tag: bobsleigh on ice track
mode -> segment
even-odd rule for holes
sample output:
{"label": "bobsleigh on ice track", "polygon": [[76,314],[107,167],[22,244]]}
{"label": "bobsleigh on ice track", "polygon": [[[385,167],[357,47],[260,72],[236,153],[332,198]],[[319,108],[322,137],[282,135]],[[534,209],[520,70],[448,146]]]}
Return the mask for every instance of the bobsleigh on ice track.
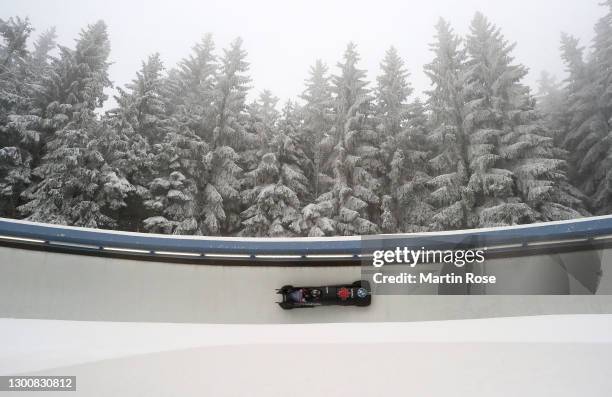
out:
{"label": "bobsleigh on ice track", "polygon": [[307,287],[294,287],[288,284],[277,290],[277,294],[282,295],[282,301],[278,303],[280,307],[286,310],[297,308],[311,308],[319,306],[339,305],[342,306],[369,306],[371,303],[371,290],[368,282],[359,280],[351,284],[335,285],[331,286]]}

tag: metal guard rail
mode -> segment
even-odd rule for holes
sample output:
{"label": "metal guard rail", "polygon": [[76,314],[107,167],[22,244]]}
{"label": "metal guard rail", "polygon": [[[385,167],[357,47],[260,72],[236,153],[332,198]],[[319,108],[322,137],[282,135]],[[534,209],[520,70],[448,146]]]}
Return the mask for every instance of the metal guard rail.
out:
{"label": "metal guard rail", "polygon": [[199,258],[229,260],[233,259],[294,261],[318,259],[323,260],[357,259],[364,254],[364,247],[379,245],[386,247],[404,247],[435,249],[454,249],[464,247],[475,247],[502,248],[509,251],[553,244],[576,244],[612,240],[612,215],[574,220],[497,228],[415,234],[385,235],[362,237],[298,238],[257,238],[178,236],[123,232],[54,225],[0,218],[0,242],[20,245],[53,247],[76,253],[87,251],[91,253],[99,252],[141,256]]}

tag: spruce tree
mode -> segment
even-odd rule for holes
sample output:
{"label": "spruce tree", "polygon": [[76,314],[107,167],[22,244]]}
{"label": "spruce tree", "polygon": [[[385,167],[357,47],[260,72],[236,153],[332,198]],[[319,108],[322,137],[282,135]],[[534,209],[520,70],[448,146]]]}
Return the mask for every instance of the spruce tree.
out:
{"label": "spruce tree", "polygon": [[382,73],[377,79],[378,84],[376,90],[376,99],[378,115],[384,124],[385,135],[396,136],[405,125],[407,114],[407,100],[413,91],[408,81],[409,75],[405,68],[404,63],[394,46],[386,51],[385,57],[380,65]]}
{"label": "spruce tree", "polygon": [[57,137],[47,144],[47,154],[43,157],[41,165],[34,170],[34,175],[41,180],[25,193],[30,201],[18,208],[27,216],[27,220],[50,223],[97,228],[115,228],[118,222],[111,215],[125,206],[125,198],[133,189],[132,185],[115,170],[107,165],[102,155],[92,143],[94,136],[101,134],[99,130],[102,126],[93,119],[71,122],[63,129],[57,133]]}
{"label": "spruce tree", "polygon": [[232,42],[229,49],[224,50],[224,55],[221,60],[220,72],[217,76],[214,103],[216,114],[216,124],[213,137],[213,142],[215,147],[225,146],[238,147],[245,135],[244,124],[246,105],[245,101],[249,87],[250,79],[247,75],[249,65],[246,59],[247,53],[242,47],[242,39],[238,38]]}
{"label": "spruce tree", "polygon": [[580,171],[584,175],[591,170],[593,177],[593,187],[592,204],[595,211],[600,214],[608,214],[612,212],[612,79],[612,0],[608,0],[602,4],[608,7],[608,12],[597,24],[595,28],[596,35],[594,39],[592,61],[595,77],[595,85],[594,90],[597,94],[597,104],[596,111],[600,121],[591,125],[593,129],[601,129],[599,133],[601,137],[597,146],[590,148],[581,164]]}
{"label": "spruce tree", "polygon": [[567,182],[565,161],[561,160],[562,154],[557,150],[534,109],[535,105],[527,87],[519,83],[528,71],[521,65],[513,65],[511,53],[515,46],[507,43],[498,28],[489,23],[482,14],[476,14],[467,41],[468,60],[467,65],[465,120],[464,125],[469,135],[470,145],[468,154],[470,177],[468,188],[475,194],[475,213],[478,218],[476,225],[481,227],[529,223],[539,220],[558,220],[578,217],[584,211],[582,201]]}
{"label": "spruce tree", "polygon": [[343,62],[339,63],[340,74],[332,77],[336,116],[335,125],[330,134],[334,137],[336,143],[326,167],[334,182],[329,191],[319,196],[315,204],[304,207],[303,214],[310,228],[309,235],[318,236],[333,233],[344,235],[360,235],[377,233],[380,203],[379,193],[380,181],[377,174],[385,173],[379,146],[379,137],[372,127],[371,116],[371,99],[365,79],[365,72],[357,67],[359,56],[353,43],[349,43],[345,52]]}
{"label": "spruce tree", "polygon": [[44,82],[45,88],[45,96],[53,101],[45,108],[45,118],[52,119],[54,126],[60,127],[70,121],[83,117],[87,118],[90,112],[102,106],[107,97],[103,90],[112,85],[108,76],[108,57],[110,53],[110,46],[105,23],[100,21],[82,30],[74,50],[60,45],[60,58],[53,62],[51,76]]}
{"label": "spruce tree", "polygon": [[312,199],[317,198],[320,192],[330,188],[333,179],[324,172],[323,168],[333,149],[335,137],[330,134],[334,121],[334,104],[331,91],[330,78],[328,74],[328,68],[321,60],[317,60],[315,64],[310,69],[305,89],[300,98],[305,102],[303,110],[305,143],[305,149],[313,164],[312,193]]}
{"label": "spruce tree", "polygon": [[56,42],[57,36],[55,26],[47,30],[40,35],[34,43],[34,50],[32,53],[32,63],[38,68],[43,68],[47,67],[49,63],[50,53],[56,46]]}
{"label": "spruce tree", "polygon": [[312,195],[310,191],[310,182],[314,175],[314,165],[312,161],[309,157],[306,150],[309,136],[304,133],[302,114],[304,110],[293,101],[287,101],[283,107],[277,128],[280,133],[272,139],[271,146],[277,155],[281,166],[281,175],[285,184],[293,191],[302,203],[306,202]]}
{"label": "spruce tree", "polygon": [[240,179],[242,170],[238,164],[240,160],[239,151],[243,148],[247,148],[255,141],[245,129],[246,109],[245,99],[249,86],[250,79],[247,75],[248,65],[246,58],[246,51],[242,50],[242,39],[236,39],[224,53],[221,62],[220,70],[216,77],[213,103],[216,120],[212,138],[210,143],[211,149],[205,159],[205,164],[208,174],[208,184],[205,191],[205,202],[214,203],[215,211],[211,211],[207,217],[208,229],[213,234],[229,234],[236,233],[240,227],[241,200],[240,195]]}
{"label": "spruce tree", "polygon": [[[244,220],[241,235],[250,236],[288,237],[301,235],[305,227],[300,212],[302,203],[309,194],[309,179],[305,172],[312,171],[312,164],[303,149],[304,142],[298,108],[289,100],[282,110],[282,115],[278,116],[276,111],[265,111],[266,106],[262,106],[260,112],[274,116],[274,124],[261,122],[261,128],[265,128],[265,142],[259,151],[261,160],[255,168],[245,174],[243,195],[243,202],[247,208],[241,215]],[[265,93],[261,99],[261,104],[269,103],[265,98],[275,98]],[[265,121],[265,116],[257,118]]]}
{"label": "spruce tree", "polygon": [[214,233],[214,230],[209,230],[208,216],[209,206],[214,206],[214,202],[205,202],[206,188],[202,183],[206,178],[206,169],[202,166],[209,146],[188,129],[170,128],[162,143],[153,146],[153,159],[159,176],[151,181],[148,187],[151,199],[145,201],[144,206],[153,213],[158,214],[144,220],[144,226],[146,230],[165,233],[195,235]]}
{"label": "spruce tree", "polygon": [[140,230],[145,219],[155,213],[143,203],[150,199],[149,185],[156,176],[168,174],[167,164],[161,165],[154,157],[153,148],[163,143],[172,123],[166,115],[165,104],[163,100],[164,86],[163,65],[158,54],[153,54],[143,63],[134,80],[123,88],[117,88],[118,95],[114,97],[119,107],[108,112],[104,122],[109,126],[108,133],[98,137],[98,144],[107,162],[131,182],[134,188],[126,199],[127,204],[117,216],[120,222],[119,227],[129,230]]}
{"label": "spruce tree", "polygon": [[10,17],[7,21],[0,19],[0,35],[4,42],[0,50],[0,62],[5,67],[19,61],[20,58],[28,57],[27,42],[33,29],[28,18],[22,19],[19,17],[14,18]]}
{"label": "spruce tree", "polygon": [[598,215],[612,212],[612,0],[604,1],[608,14],[597,23],[592,48],[587,55],[576,38],[563,34],[561,51],[569,74],[563,87],[544,74],[535,97],[522,82],[528,70],[511,58],[514,47],[482,14],[477,14],[463,42],[443,19],[437,25],[433,61],[424,68],[433,85],[425,103],[409,100],[412,92],[404,62],[393,47],[386,52],[374,90],[370,90],[354,44],[349,44],[334,76],[320,60],[311,66],[300,106],[290,101],[279,113],[278,99],[266,90],[247,106],[246,100],[250,83],[246,53],[239,38],[217,58],[211,34],[205,36],[177,66],[165,71],[158,53],[146,59],[133,81],[117,91],[117,108],[100,115],[110,84],[108,73],[110,46],[103,21],[83,29],[74,48],[56,46],[54,29],[44,32],[32,43],[28,43],[33,30],[27,18],[0,19],[0,216],[25,217],[30,220],[73,225],[181,234],[264,236],[320,236],[429,231],[505,225],[574,218],[588,214],[585,203]]}
{"label": "spruce tree", "polygon": [[240,153],[241,157],[241,167],[245,172],[249,172],[257,168],[263,155],[268,152],[270,141],[278,134],[277,127],[277,123],[280,116],[280,112],[276,108],[279,99],[272,94],[269,90],[263,90],[258,99],[253,101],[247,108],[248,117],[245,122],[246,135],[253,138],[249,147],[243,148]]}
{"label": "spruce tree", "polygon": [[302,173],[300,161],[308,160],[299,147],[296,125],[294,123],[292,104],[285,106],[283,118],[270,136],[266,151],[257,167],[246,174],[247,185],[251,187],[243,191],[243,201],[248,207],[242,214],[244,228],[241,235],[280,237],[300,236],[302,230],[301,203],[300,199],[304,197],[308,189],[308,178]]}
{"label": "spruce tree", "polygon": [[[568,75],[565,81],[565,89],[566,93],[565,110],[568,120],[557,139],[561,147],[567,148],[570,144],[574,145],[573,150],[569,150],[571,167],[570,177],[582,191],[586,190],[584,184],[585,179],[579,175],[579,163],[584,156],[585,150],[576,150],[577,143],[585,136],[589,134],[590,124],[594,114],[594,107],[595,98],[591,92],[593,75],[589,72],[589,66],[584,58],[584,49],[580,45],[579,40],[564,33],[561,38],[561,56],[565,64]],[[593,142],[592,138],[587,141]]]}
{"label": "spruce tree", "polygon": [[31,98],[32,92],[28,89],[33,83],[31,65],[31,55],[27,48],[27,41],[32,31],[29,21],[18,18],[5,20],[0,19],[0,171],[0,216],[13,217],[17,216],[16,208],[19,204],[19,196],[30,183],[31,171],[38,142],[32,142],[29,138],[38,139],[38,135],[31,135],[28,127],[35,121],[23,116],[31,113],[32,107]]}
{"label": "spruce tree", "polygon": [[150,145],[154,145],[162,142],[169,128],[164,101],[162,96],[164,80],[163,72],[164,68],[158,53],[148,56],[147,61],[142,63],[142,67],[136,74],[136,78],[124,88],[117,88],[118,94],[115,98],[119,108],[109,113],[121,117],[131,130],[147,139]]}
{"label": "spruce tree", "polygon": [[211,34],[207,34],[194,46],[191,54],[181,61],[177,69],[170,72],[170,75],[165,84],[165,99],[167,112],[177,119],[179,125],[186,127],[207,142],[211,142],[216,121],[216,117],[214,103],[216,94],[215,89],[218,65],[214,51],[215,47]]}
{"label": "spruce tree", "polygon": [[146,138],[134,131],[128,121],[119,114],[108,115],[101,120],[102,125],[95,137],[92,137],[95,146],[102,155],[107,163],[120,177],[125,178],[133,187],[127,191],[124,199],[125,205],[118,208],[108,215],[116,219],[116,227],[121,230],[132,231],[143,231],[143,220],[151,215],[150,211],[144,206],[144,201],[150,198],[148,186],[155,174],[156,164],[151,147]]}
{"label": "spruce tree", "polygon": [[135,193],[130,202],[134,207],[132,217],[136,216],[135,225],[141,221],[145,230],[162,233],[185,234],[205,234],[209,231],[204,223],[205,211],[202,196],[205,183],[205,175],[204,158],[209,148],[182,118],[169,115],[164,98],[166,83],[163,73],[163,67],[158,54],[154,54],[144,63],[135,80],[126,87],[127,91],[121,90],[117,101],[121,107],[113,113],[119,122],[117,126],[123,135],[116,137],[115,144],[122,142],[121,146],[124,150],[115,150],[111,152],[124,167],[130,179],[137,183]]}
{"label": "spruce tree", "polygon": [[[565,34],[562,38],[562,55],[570,74],[567,81],[568,111],[570,118],[568,131],[563,142],[565,147],[571,154],[573,172],[572,179],[578,188],[589,197],[592,211],[599,214],[606,214],[612,212],[612,174],[609,170],[611,165],[612,142],[609,136],[611,128],[612,106],[610,87],[612,79],[612,52],[610,48],[612,41],[609,37],[612,33],[612,10],[597,22],[591,56],[585,60],[582,49],[576,39]],[[602,4],[612,9],[612,2],[607,1]]]}
{"label": "spruce tree", "polygon": [[107,73],[110,48],[104,22],[99,22],[82,31],[75,49],[61,48],[61,57],[52,63],[53,72],[47,86],[47,92],[54,100],[45,110],[46,116],[52,116],[56,126],[61,127],[48,140],[45,154],[40,164],[33,172],[37,182],[23,193],[29,201],[18,208],[29,220],[89,227],[114,227],[116,221],[107,215],[124,205],[124,198],[133,187],[109,166],[96,146],[94,137],[99,136],[101,126],[94,112],[97,107],[101,106],[105,98],[104,89],[110,85]]}
{"label": "spruce tree", "polygon": [[429,184],[433,190],[429,199],[434,208],[434,213],[430,225],[435,230],[465,229],[474,222],[469,221],[473,203],[472,194],[466,187],[469,177],[468,154],[468,139],[464,130],[464,93],[466,56],[461,40],[453,31],[448,22],[441,18],[436,26],[436,40],[430,47],[435,56],[433,61],[424,68],[432,83],[432,89],[427,92],[427,107],[431,115],[432,130],[429,135],[430,144],[435,148],[433,156],[429,161],[433,177]]}
{"label": "spruce tree", "polygon": [[[251,115],[253,120],[257,123],[260,124],[263,131],[272,131],[279,118],[280,112],[276,109],[279,99],[280,98],[274,96],[269,90],[263,90],[260,95],[259,98],[250,105],[248,110]],[[255,127],[256,131],[259,128]]]}
{"label": "spruce tree", "polygon": [[537,103],[536,108],[542,116],[542,120],[547,129],[551,134],[557,147],[561,146],[563,138],[566,132],[566,127],[569,122],[567,116],[567,96],[562,83],[559,83],[554,76],[551,76],[548,72],[543,71],[538,82],[538,87],[536,97]]}
{"label": "spruce tree", "polygon": [[[2,119],[2,124],[5,128],[7,138],[19,141],[19,148],[25,156],[31,156],[34,164],[36,163],[40,154],[44,132],[54,132],[48,120],[44,118],[45,109],[53,99],[48,96],[45,84],[50,80],[53,70],[52,59],[48,53],[55,47],[55,29],[53,28],[40,35],[34,43],[34,51],[19,59],[18,62],[11,62],[12,72],[2,75],[12,80],[19,92],[18,96],[19,100],[11,105],[7,103],[1,104],[0,109],[9,112]],[[3,83],[8,82],[3,77]]]}
{"label": "spruce tree", "polygon": [[403,60],[399,56],[395,48],[390,47],[381,65],[382,74],[378,78],[378,84],[376,92],[376,107],[380,130],[384,139],[382,147],[387,167],[385,188],[382,203],[382,230],[387,233],[406,232],[417,232],[427,230],[433,214],[431,206],[426,202],[430,192],[427,184],[430,179],[427,162],[428,158],[426,139],[426,119],[422,105],[418,101],[413,104],[407,102],[412,90],[408,81],[408,73],[405,69]]}
{"label": "spruce tree", "polygon": [[27,76],[28,62],[31,55],[28,50],[27,46],[27,42],[33,29],[28,19],[23,20],[19,18],[9,18],[7,21],[0,19],[0,122],[3,125],[7,123],[7,119],[9,114],[19,113],[29,106],[26,80]]}

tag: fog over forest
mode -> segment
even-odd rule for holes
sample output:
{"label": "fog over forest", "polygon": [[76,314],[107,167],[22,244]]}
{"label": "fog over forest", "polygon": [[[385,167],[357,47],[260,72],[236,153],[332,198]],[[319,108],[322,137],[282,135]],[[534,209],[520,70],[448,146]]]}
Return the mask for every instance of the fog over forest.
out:
{"label": "fog over forest", "polygon": [[[323,54],[285,71],[261,72],[284,57],[301,60],[299,53],[313,50],[289,43],[285,52],[257,54],[265,40],[257,40],[261,23],[237,24],[231,29],[245,38],[226,39],[227,29],[221,31],[221,45],[217,45],[218,31],[194,35],[191,46],[174,45],[185,52],[170,63],[162,52],[169,42],[146,36],[148,52],[133,69],[129,83],[112,84],[113,53],[118,46],[123,66],[127,39],[115,36],[102,11],[98,21],[84,25],[73,41],[57,34],[60,28],[39,28],[27,13],[0,18],[0,216],[66,225],[173,234],[241,236],[323,236],[451,230],[534,223],[612,213],[612,0],[596,7],[599,16],[591,21],[590,33],[554,30],[551,20],[572,21],[581,29],[577,4],[539,3],[532,13],[548,17],[530,25],[533,15],[506,14],[521,22],[520,41],[499,26],[518,26],[505,20],[503,24],[481,12],[454,10],[453,19],[434,19],[428,29],[401,25],[402,35],[392,34],[396,26],[388,23],[377,40],[354,28],[368,15],[381,27],[380,15],[399,14],[391,7],[383,13],[385,1],[369,12],[348,13],[347,30],[342,31],[342,22],[322,40],[313,29],[313,47]],[[523,45],[542,57],[525,57],[562,78],[556,80],[550,73],[528,74],[533,67],[517,55]],[[155,25],[159,37],[173,30],[173,23]],[[426,50],[407,53],[405,43],[417,42]],[[322,11],[321,31],[325,32],[329,22]],[[260,12],[263,22],[280,14]],[[268,28],[269,38],[283,33]],[[299,43],[308,42],[309,35],[303,32]],[[285,20],[275,26],[288,27]]]}
{"label": "fog over forest", "polygon": [[[516,0],[512,1],[470,0],[445,0],[413,1],[381,0],[374,3],[364,0],[316,0],[287,2],[279,0],[236,0],[229,2],[210,0],[152,0],[147,2],[114,0],[61,0],[61,8],[52,0],[7,0],[0,8],[0,19],[15,16],[28,17],[38,33],[55,26],[58,42],[70,46],[83,27],[98,20],[105,20],[112,49],[109,58],[109,76],[115,87],[121,87],[130,82],[141,61],[157,51],[165,65],[175,65],[188,54],[195,41],[208,32],[212,33],[218,48],[225,48],[237,37],[242,37],[249,55],[251,86],[247,101],[255,99],[264,89],[270,89],[283,102],[289,99],[298,100],[311,64],[318,58],[333,67],[349,41],[356,42],[362,58],[360,64],[367,73],[368,80],[373,80],[380,72],[380,62],[391,45],[395,46],[406,65],[415,96],[424,97],[424,91],[429,89],[430,81],[422,67],[431,60],[429,45],[435,33],[435,23],[443,16],[461,36],[467,34],[475,12],[480,11],[501,28],[509,41],[519,43],[513,54],[518,61],[530,68],[524,82],[535,90],[541,72],[545,70],[561,79],[566,77],[565,67],[559,57],[559,37],[562,32],[570,33],[586,44],[593,38],[593,26],[601,15],[600,0]],[[113,99],[115,89],[108,88],[104,109],[108,110],[116,105]]]}

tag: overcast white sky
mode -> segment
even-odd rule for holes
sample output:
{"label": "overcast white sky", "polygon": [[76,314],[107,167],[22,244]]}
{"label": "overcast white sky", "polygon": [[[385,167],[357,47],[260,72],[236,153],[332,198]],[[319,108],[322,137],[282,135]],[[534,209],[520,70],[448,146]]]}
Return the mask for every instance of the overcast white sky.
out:
{"label": "overcast white sky", "polygon": [[351,40],[357,43],[362,57],[362,67],[368,70],[370,80],[374,80],[385,51],[391,45],[396,46],[412,74],[411,81],[418,93],[428,88],[429,82],[423,72],[423,65],[431,60],[428,44],[432,42],[435,23],[440,16],[450,20],[457,33],[465,33],[475,12],[480,11],[500,27],[508,40],[517,42],[516,59],[530,69],[527,83],[533,86],[543,69],[563,78],[564,69],[559,56],[559,38],[562,31],[577,35],[588,45],[593,35],[593,25],[605,12],[597,0],[379,0],[373,1],[351,0],[250,0],[219,1],[207,0],[136,1],[119,0],[3,0],[0,9],[0,17],[28,16],[38,32],[56,25],[60,43],[71,45],[82,27],[101,18],[108,24],[112,47],[110,76],[115,84],[121,86],[132,79],[142,60],[155,51],[159,52],[168,68],[187,55],[192,46],[206,32],[213,33],[218,49],[225,47],[236,36],[243,37],[249,56],[254,97],[263,89],[270,89],[283,100],[296,97],[302,90],[309,66],[319,57],[334,70],[347,42]]}

